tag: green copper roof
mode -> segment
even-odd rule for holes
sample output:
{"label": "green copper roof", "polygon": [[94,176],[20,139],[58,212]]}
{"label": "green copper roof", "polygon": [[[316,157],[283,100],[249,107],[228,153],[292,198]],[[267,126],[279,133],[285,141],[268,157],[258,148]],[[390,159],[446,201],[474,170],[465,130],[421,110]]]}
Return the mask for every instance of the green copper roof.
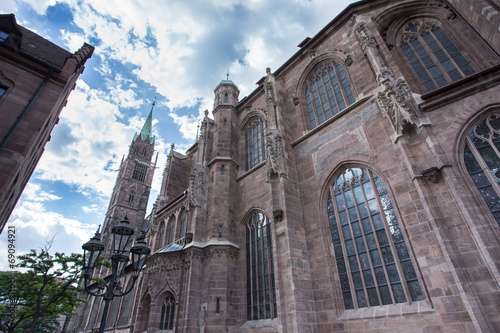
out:
{"label": "green copper roof", "polygon": [[[150,143],[152,144],[154,142],[155,138],[152,134],[152,115],[154,104],[142,128],[140,133],[141,139],[143,142],[149,135],[150,139]],[[136,133],[133,140],[134,141],[140,136]]]}
{"label": "green copper roof", "polygon": [[215,90],[221,85],[226,84],[230,84],[236,87],[236,89],[238,89],[239,91],[239,89],[235,83],[231,80],[222,80],[215,89]]}

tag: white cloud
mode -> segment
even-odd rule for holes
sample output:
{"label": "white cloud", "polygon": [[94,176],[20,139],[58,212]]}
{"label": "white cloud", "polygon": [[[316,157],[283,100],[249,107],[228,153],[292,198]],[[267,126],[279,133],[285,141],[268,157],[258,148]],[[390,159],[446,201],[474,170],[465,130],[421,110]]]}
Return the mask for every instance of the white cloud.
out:
{"label": "white cloud", "polygon": [[100,206],[96,204],[93,204],[89,206],[83,206],[81,207],[82,209],[85,213],[99,213],[101,208]]}
{"label": "white cloud", "polygon": [[58,200],[62,199],[62,198],[53,194],[43,191],[40,185],[32,182],[31,182],[26,185],[26,186],[23,192],[23,197],[27,200],[36,202],[40,202]]}
{"label": "white cloud", "polygon": [[15,242],[16,256],[28,252],[32,249],[39,249],[45,246],[47,241],[53,240],[52,252],[77,253],[82,253],[81,245],[90,239],[93,233],[97,229],[97,225],[91,225],[82,223],[78,220],[66,218],[60,214],[48,211],[45,208],[43,202],[53,200],[59,200],[60,198],[44,191],[40,189],[39,185],[29,183],[13,213],[4,231],[0,236],[0,271],[9,269],[7,261],[8,240],[9,228],[15,230]]}
{"label": "white cloud", "polygon": [[116,175],[114,171],[118,169],[121,158],[118,154],[127,152],[131,140],[135,132],[143,126],[132,119],[129,124],[118,123],[118,118],[123,116],[116,105],[131,104],[136,105],[140,104],[132,98],[135,96],[120,96],[112,93],[111,99],[117,104],[112,104],[109,100],[109,95],[102,91],[90,88],[84,81],[80,80],[75,90],[70,96],[67,106],[61,116],[60,122],[53,132],[52,139],[47,145],[46,150],[38,165],[36,174],[39,179],[55,181],[61,180],[68,184],[77,186],[82,193],[90,195],[94,193],[107,197],[112,190]]}

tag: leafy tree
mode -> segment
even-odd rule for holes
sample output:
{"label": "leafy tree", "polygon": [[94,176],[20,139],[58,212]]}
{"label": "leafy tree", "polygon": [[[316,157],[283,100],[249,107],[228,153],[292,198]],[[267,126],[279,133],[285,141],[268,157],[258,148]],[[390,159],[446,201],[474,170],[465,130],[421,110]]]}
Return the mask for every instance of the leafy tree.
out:
{"label": "leafy tree", "polygon": [[12,272],[0,274],[0,314],[2,319],[6,321],[0,328],[5,333],[18,333],[53,332],[57,325],[56,319],[61,315],[70,316],[75,313],[75,308],[85,300],[77,297],[79,290],[78,283],[80,279],[83,262],[82,255],[74,253],[68,256],[62,253],[57,253],[53,255],[49,253],[51,241],[42,250],[32,250],[27,254],[18,256],[19,266],[23,272]]}

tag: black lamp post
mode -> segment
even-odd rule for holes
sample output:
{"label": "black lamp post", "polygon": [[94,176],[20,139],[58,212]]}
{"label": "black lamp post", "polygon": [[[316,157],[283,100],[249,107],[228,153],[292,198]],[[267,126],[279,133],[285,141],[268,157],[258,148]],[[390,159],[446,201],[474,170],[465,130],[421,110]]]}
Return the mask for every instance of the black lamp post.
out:
{"label": "black lamp post", "polygon": [[127,216],[117,225],[112,228],[114,250],[111,256],[112,262],[112,273],[109,284],[98,284],[96,292],[88,289],[88,280],[97,261],[105,246],[101,243],[99,231],[86,243],[82,247],[84,251],[84,283],[85,289],[90,295],[103,297],[105,304],[100,326],[99,333],[103,333],[105,326],[109,304],[114,297],[121,297],[126,295],[131,292],[138,277],[139,272],[141,271],[150,252],[150,248],[145,244],[145,232],[136,238],[136,243],[130,250],[132,255],[133,271],[133,280],[129,290],[123,292],[121,286],[119,286],[118,281],[129,259],[126,249],[129,240],[134,233],[134,229],[130,227]]}

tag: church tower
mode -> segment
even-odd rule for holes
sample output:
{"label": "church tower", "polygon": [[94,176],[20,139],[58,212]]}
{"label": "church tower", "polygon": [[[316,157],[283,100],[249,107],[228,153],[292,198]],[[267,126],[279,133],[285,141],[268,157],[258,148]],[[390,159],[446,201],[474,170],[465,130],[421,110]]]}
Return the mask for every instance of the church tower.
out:
{"label": "church tower", "polygon": [[122,159],[102,230],[103,239],[102,240],[105,245],[105,255],[109,255],[111,250],[112,242],[110,238],[111,234],[111,228],[117,224],[126,217],[130,223],[130,226],[135,230],[134,234],[138,235],[140,231],[144,226],[147,206],[157,158],[152,162],[154,151],[155,138],[152,134],[152,114],[155,103],[154,102],[151,110],[139,134],[137,132],[134,136],[129,149],[128,155]]}

